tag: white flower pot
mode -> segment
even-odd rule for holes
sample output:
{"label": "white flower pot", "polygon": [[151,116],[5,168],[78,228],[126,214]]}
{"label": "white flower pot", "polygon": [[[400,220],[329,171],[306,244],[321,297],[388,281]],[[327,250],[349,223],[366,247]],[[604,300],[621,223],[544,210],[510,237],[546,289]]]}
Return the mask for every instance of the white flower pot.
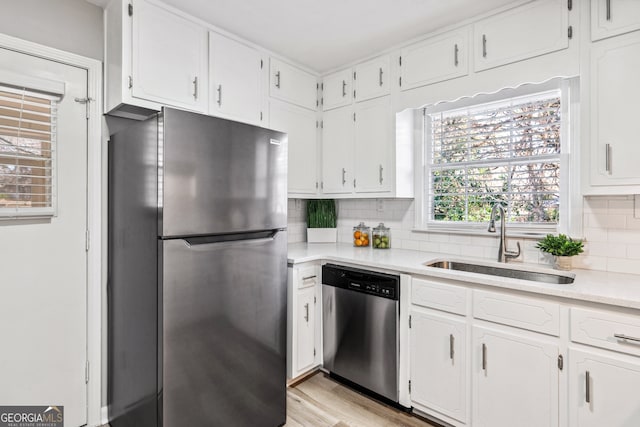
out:
{"label": "white flower pot", "polygon": [[307,243],[333,243],[337,242],[337,228],[307,228]]}
{"label": "white flower pot", "polygon": [[555,263],[555,268],[559,270],[571,270],[572,266],[572,260],[570,256],[556,256]]}

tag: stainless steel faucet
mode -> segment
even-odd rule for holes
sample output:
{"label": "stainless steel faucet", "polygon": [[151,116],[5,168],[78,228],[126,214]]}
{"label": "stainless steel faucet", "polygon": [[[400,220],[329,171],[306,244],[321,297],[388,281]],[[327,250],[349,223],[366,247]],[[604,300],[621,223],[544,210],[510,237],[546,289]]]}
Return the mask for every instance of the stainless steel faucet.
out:
{"label": "stainless steel faucet", "polygon": [[512,258],[517,258],[520,254],[521,249],[518,241],[517,243],[517,251],[509,251],[506,247],[506,220],[505,209],[501,203],[495,203],[493,206],[490,217],[488,232],[496,233],[495,223],[495,219],[497,211],[500,210],[500,240],[498,254],[498,262],[507,262],[507,259]]}

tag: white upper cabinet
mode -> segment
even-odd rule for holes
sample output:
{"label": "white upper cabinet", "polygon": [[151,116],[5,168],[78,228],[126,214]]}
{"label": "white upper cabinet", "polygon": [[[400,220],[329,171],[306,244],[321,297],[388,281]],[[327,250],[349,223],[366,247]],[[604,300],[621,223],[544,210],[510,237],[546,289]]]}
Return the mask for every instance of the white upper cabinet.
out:
{"label": "white upper cabinet", "polygon": [[640,185],[640,169],[637,164],[640,157],[640,143],[638,143],[637,118],[637,101],[640,97],[640,80],[637,75],[640,68],[640,32],[601,41],[593,45],[591,52],[590,86],[591,166],[591,185]]}
{"label": "white upper cabinet", "polygon": [[355,87],[354,97],[355,101],[359,102],[389,94],[391,85],[390,64],[390,57],[387,55],[356,65],[354,71],[354,89]]}
{"label": "white upper cabinet", "polygon": [[640,29],[640,1],[636,0],[591,0],[591,40],[594,41],[633,31]]}
{"label": "white upper cabinet", "polygon": [[205,28],[149,0],[133,0],[132,55],[132,96],[162,104],[203,112],[207,112],[207,32]]}
{"label": "white upper cabinet", "polygon": [[352,193],[354,189],[353,150],[354,125],[353,110],[349,105],[324,112],[323,117],[322,142],[322,190],[324,194],[339,194]]}
{"label": "white upper cabinet", "polygon": [[212,114],[236,120],[259,125],[263,123],[262,104],[262,87],[264,62],[259,51],[246,45],[216,33],[209,32],[209,63],[210,89],[209,106]]}
{"label": "white upper cabinet", "polygon": [[392,112],[390,95],[364,102],[356,103],[355,108],[355,136],[354,165],[355,175],[354,188],[357,193],[388,192],[392,190],[392,176],[394,170],[393,151],[395,138],[392,132]]}
{"label": "white upper cabinet", "polygon": [[468,71],[468,51],[467,47],[469,34],[468,28],[459,30],[440,35],[418,43],[403,48],[401,52],[400,68],[401,72],[401,90],[406,90],[467,75]]}
{"label": "white upper cabinet", "polygon": [[322,89],[322,106],[324,111],[351,104],[352,99],[352,74],[351,69],[346,69],[326,76],[323,78]]}
{"label": "white upper cabinet", "polygon": [[474,63],[475,72],[515,62],[532,57],[567,48],[569,43],[568,32],[568,9],[566,0],[537,0],[482,20],[473,25]]}
{"label": "white upper cabinet", "polygon": [[302,107],[314,110],[317,108],[317,79],[314,75],[286,63],[275,58],[270,58],[270,87],[269,92],[270,96]]}
{"label": "white upper cabinet", "polygon": [[318,163],[317,144],[316,113],[298,106],[272,99],[269,103],[270,128],[288,133],[288,191],[290,196],[315,195],[318,190],[317,167]]}

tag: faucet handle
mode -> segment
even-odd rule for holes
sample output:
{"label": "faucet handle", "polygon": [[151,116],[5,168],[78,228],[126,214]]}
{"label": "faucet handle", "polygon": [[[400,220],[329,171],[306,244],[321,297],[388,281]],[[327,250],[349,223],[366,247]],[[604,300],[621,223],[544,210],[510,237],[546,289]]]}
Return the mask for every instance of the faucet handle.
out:
{"label": "faucet handle", "polygon": [[521,248],[519,242],[516,242],[517,247],[517,251],[509,251],[505,249],[504,253],[506,258],[515,258],[519,257],[521,252]]}

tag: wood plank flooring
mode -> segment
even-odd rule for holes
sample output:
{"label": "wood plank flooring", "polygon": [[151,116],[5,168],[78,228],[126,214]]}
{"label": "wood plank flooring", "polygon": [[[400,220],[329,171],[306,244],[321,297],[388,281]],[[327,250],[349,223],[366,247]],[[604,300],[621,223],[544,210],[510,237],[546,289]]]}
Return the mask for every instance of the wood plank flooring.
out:
{"label": "wood plank flooring", "polygon": [[[371,399],[333,380],[323,373],[319,372],[293,387],[287,388],[287,422],[285,427],[436,427],[436,426],[411,415]],[[106,425],[102,427],[110,427]]]}
{"label": "wood plank flooring", "polygon": [[389,427],[393,426],[412,427],[431,427],[435,425],[406,413],[373,400],[337,382],[320,372],[295,386],[287,389],[287,420],[286,427]]}

